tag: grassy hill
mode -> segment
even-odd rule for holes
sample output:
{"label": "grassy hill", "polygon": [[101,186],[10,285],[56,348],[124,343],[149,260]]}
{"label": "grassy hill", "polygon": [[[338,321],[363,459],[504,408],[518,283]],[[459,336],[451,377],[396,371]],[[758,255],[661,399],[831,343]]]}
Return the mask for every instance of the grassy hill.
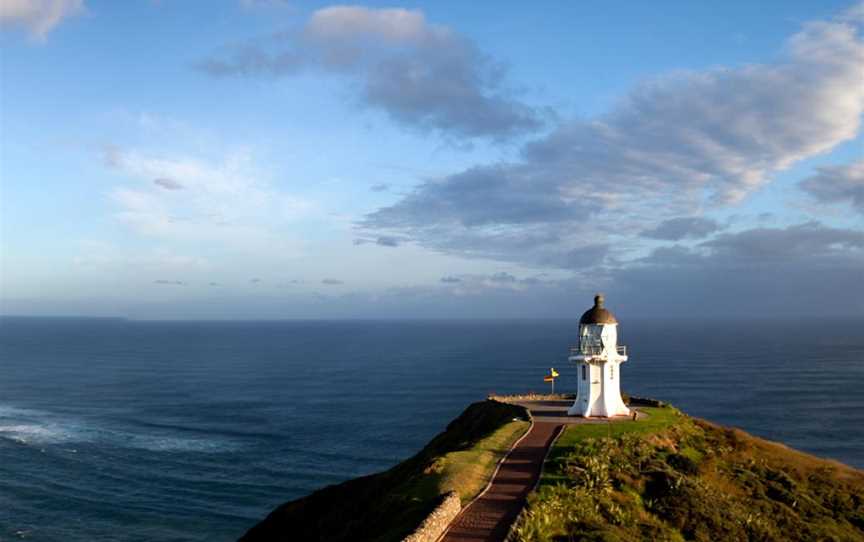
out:
{"label": "grassy hill", "polygon": [[418,454],[387,471],[351,480],[319,490],[306,497],[289,502],[277,508],[264,520],[247,532],[241,540],[245,542],[270,541],[377,541],[381,542],[396,541],[411,533],[449,491],[458,491],[463,504],[481,492],[498,461],[529,426],[528,415],[524,408],[494,401],[485,401],[472,404]]}
{"label": "grassy hill", "polygon": [[864,473],[836,462],[823,460],[744,433],[686,416],[672,408],[644,408],[651,416],[646,421],[568,427],[551,452],[541,484],[517,522],[513,535],[518,541],[675,541],[686,540],[709,541],[864,541]]}

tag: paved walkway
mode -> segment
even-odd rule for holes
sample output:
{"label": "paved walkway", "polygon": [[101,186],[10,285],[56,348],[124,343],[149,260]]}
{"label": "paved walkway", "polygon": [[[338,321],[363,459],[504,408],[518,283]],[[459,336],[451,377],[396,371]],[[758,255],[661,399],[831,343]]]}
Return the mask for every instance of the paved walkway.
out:
{"label": "paved walkway", "polygon": [[562,425],[558,423],[542,422],[535,422],[530,431],[511,452],[501,465],[487,492],[462,511],[463,512],[454,520],[441,542],[463,542],[502,541],[524,505],[525,499],[537,481],[547,449]]}
{"label": "paved walkway", "polygon": [[[609,423],[611,420],[567,416],[566,411],[572,404],[572,400],[546,399],[542,400],[512,402],[527,408],[531,413],[534,423],[529,433],[524,437],[503,462],[487,492],[465,508],[449,527],[441,542],[498,542],[503,541],[511,525],[523,508],[526,498],[537,482],[547,450],[557,434],[566,424]],[[627,420],[630,416],[624,416],[616,419]],[[637,416],[641,419],[645,416],[640,412]]]}

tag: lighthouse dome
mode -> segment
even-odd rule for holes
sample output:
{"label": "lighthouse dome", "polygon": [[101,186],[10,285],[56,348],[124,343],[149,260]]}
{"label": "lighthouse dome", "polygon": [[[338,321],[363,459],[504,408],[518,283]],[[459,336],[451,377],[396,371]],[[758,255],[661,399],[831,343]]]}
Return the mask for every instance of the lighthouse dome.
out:
{"label": "lighthouse dome", "polygon": [[604,308],[604,296],[601,294],[597,294],[594,299],[594,306],[583,314],[580,320],[580,325],[611,324],[618,324],[617,320],[611,312]]}

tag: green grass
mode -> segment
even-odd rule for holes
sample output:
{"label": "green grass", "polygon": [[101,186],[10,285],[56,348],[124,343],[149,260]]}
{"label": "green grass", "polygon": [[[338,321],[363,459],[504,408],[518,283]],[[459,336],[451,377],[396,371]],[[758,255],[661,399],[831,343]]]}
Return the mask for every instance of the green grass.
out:
{"label": "green grass", "polygon": [[601,423],[593,423],[567,426],[563,433],[556,442],[556,448],[566,448],[571,447],[577,442],[587,438],[617,437],[627,433],[642,434],[656,433],[682,420],[684,416],[676,409],[669,406],[663,407],[639,407],[638,410],[649,415],[646,419],[635,421],[630,420]]}
{"label": "green grass", "polygon": [[649,540],[680,541],[717,541],[734,540],[806,542],[815,540],[848,541],[864,540],[864,472],[835,462],[820,459],[744,433],[685,416],[673,408],[645,408],[652,417],[643,421],[569,427],[557,442],[546,464],[543,483],[532,496],[514,528],[516,542],[547,542],[569,540],[603,541],[607,542]]}
{"label": "green grass", "polygon": [[503,458],[514,442],[520,438],[530,426],[529,422],[520,420],[509,422],[467,449],[449,452],[434,459],[425,470],[425,476],[418,477],[401,492],[406,498],[417,499],[427,499],[452,491],[457,492],[463,505],[473,499],[487,484],[499,460]]}
{"label": "green grass", "polygon": [[670,406],[662,407],[639,407],[638,410],[648,415],[647,419],[573,425],[567,426],[559,437],[550,451],[546,466],[540,481],[540,485],[549,485],[559,483],[564,480],[564,474],[558,469],[553,467],[565,456],[587,439],[608,438],[616,438],[626,434],[643,435],[654,434],[664,430],[687,418],[681,412]]}

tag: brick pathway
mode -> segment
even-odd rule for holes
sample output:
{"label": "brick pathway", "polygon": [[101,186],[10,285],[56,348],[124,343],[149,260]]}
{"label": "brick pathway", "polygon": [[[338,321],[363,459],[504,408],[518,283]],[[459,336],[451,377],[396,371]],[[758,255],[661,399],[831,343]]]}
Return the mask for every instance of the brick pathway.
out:
{"label": "brick pathway", "polygon": [[498,542],[503,541],[511,525],[524,505],[525,499],[537,481],[547,449],[562,426],[559,422],[535,422],[529,433],[518,445],[503,462],[486,493],[463,510],[451,525],[441,541],[446,542]]}

